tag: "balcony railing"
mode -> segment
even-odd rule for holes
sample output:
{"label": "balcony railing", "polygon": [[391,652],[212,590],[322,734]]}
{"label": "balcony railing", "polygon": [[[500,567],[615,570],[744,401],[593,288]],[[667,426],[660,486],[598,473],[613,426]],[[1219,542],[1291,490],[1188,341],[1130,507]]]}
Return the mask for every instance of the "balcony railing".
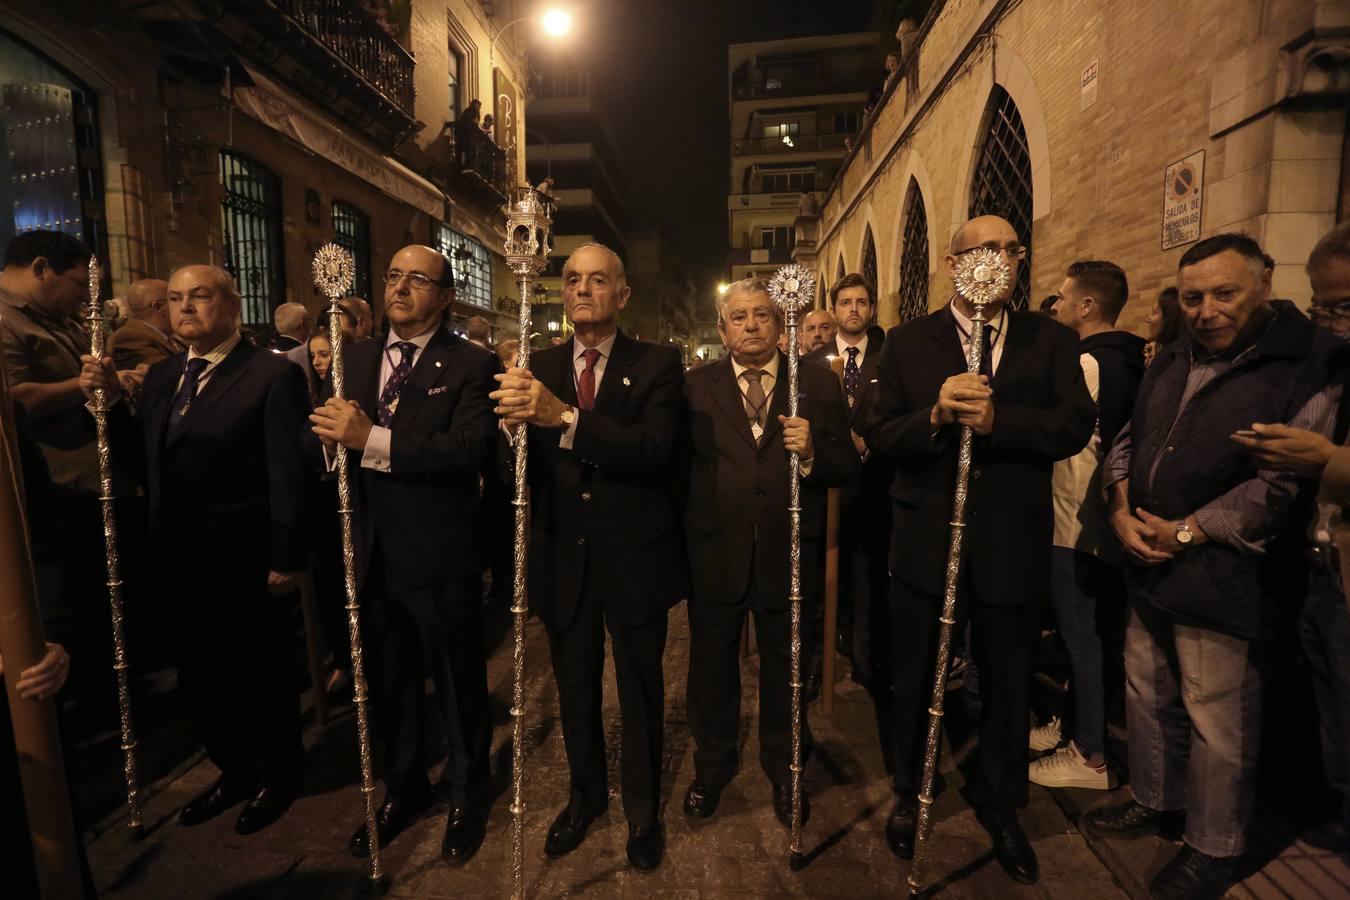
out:
{"label": "balcony railing", "polygon": [[455,138],[454,151],[458,172],[453,182],[457,188],[465,191],[486,206],[495,207],[506,202],[508,198],[508,174],[507,155],[505,149],[499,146],[486,134],[477,128],[464,128]]}
{"label": "balcony railing", "polygon": [[805,74],[797,76],[776,78],[769,75],[758,81],[743,81],[734,85],[733,94],[735,100],[754,100],[772,98],[861,93],[865,93],[882,80],[876,74]]}
{"label": "balcony railing", "polygon": [[845,150],[845,140],[855,136],[854,132],[837,133],[831,132],[811,135],[790,136],[790,143],[782,137],[770,137],[739,139],[733,141],[733,155],[741,155],[813,152]]}
{"label": "balcony railing", "polygon": [[274,0],[278,8],[312,37],[324,45],[407,115],[414,115],[414,59],[375,19],[351,0]]}

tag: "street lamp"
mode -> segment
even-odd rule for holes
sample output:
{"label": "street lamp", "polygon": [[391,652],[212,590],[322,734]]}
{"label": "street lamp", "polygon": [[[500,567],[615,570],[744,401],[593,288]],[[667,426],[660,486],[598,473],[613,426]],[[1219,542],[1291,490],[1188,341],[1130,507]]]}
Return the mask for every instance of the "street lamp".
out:
{"label": "street lamp", "polygon": [[491,72],[495,63],[495,48],[498,41],[509,29],[523,22],[538,20],[542,26],[545,33],[554,38],[560,38],[570,31],[572,20],[571,14],[561,9],[554,8],[548,10],[541,16],[524,16],[509,22],[497,31],[490,44],[490,62],[489,71]]}

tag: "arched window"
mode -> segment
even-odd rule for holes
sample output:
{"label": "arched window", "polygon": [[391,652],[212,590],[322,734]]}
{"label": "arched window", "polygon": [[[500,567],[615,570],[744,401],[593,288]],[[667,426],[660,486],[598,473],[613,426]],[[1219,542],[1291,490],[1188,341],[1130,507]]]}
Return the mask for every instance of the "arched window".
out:
{"label": "arched window", "polygon": [[835,281],[837,281],[843,277],[847,272],[844,257],[841,252],[838,258],[835,277]]}
{"label": "arched window", "polygon": [[865,231],[862,255],[860,265],[860,272],[871,286],[874,293],[879,292],[877,254],[871,226],[867,225]]}
{"label": "arched window", "polygon": [[281,185],[277,175],[258,161],[232,150],[222,148],[220,152],[221,182],[223,187],[222,222],[224,241],[224,267],[235,277],[242,301],[242,318],[245,325],[271,325],[272,310],[283,301],[285,294],[281,224]]}
{"label": "arched window", "polygon": [[916,180],[911,179],[904,211],[904,229],[902,239],[902,251],[899,275],[899,319],[902,324],[924,316],[928,313],[929,258],[928,226],[924,198]]}
{"label": "arched window", "polygon": [[984,134],[974,172],[969,210],[970,217],[990,214],[1000,216],[1009,221],[1028,250],[1028,255],[1020,264],[1011,304],[1014,309],[1028,309],[1030,290],[1032,223],[1032,170],[1026,134],[1020,113],[1011,97],[1001,85],[995,85],[986,109]]}
{"label": "arched window", "polygon": [[335,200],[332,205],[332,212],[335,242],[348,250],[352,254],[355,266],[355,272],[352,290],[354,294],[364,299],[370,300],[371,278],[371,242],[369,217],[357,207],[349,203]]}

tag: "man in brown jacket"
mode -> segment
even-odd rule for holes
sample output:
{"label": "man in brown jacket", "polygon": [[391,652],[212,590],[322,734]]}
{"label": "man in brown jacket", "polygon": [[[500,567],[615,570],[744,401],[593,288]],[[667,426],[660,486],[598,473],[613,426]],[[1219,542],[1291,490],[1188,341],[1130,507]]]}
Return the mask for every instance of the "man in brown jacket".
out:
{"label": "man in brown jacket", "polygon": [[167,282],[160,279],[143,279],[132,283],[127,294],[130,317],[125,325],[112,334],[107,348],[117,370],[133,370],[142,364],[151,365],[183,349],[172,335],[167,310]]}

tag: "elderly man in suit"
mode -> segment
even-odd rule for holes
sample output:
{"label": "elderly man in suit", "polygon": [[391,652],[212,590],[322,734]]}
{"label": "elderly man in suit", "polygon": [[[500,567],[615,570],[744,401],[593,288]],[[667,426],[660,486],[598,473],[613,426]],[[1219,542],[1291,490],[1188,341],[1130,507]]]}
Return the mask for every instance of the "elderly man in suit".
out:
{"label": "elderly man in suit", "polygon": [[[386,340],[349,343],[345,362],[351,400],[329,398],[310,416],[316,435],[346,448],[359,478],[357,514],[361,579],[373,640],[372,676],[377,729],[386,747],[386,796],[376,820],[382,846],[413,822],[432,800],[423,717],[425,679],[432,678],[448,741],[447,760],[441,779],[449,787],[449,806],[441,856],[451,865],[461,865],[476,853],[485,835],[491,730],[479,580],[483,565],[477,476],[495,445],[497,427],[489,394],[500,366],[495,355],[455,335],[445,324],[454,299],[453,275],[446,257],[430,247],[413,245],[396,252],[385,275],[385,308],[391,327]],[[358,856],[369,852],[369,835],[363,823],[348,846]]]}
{"label": "elderly man in suit", "polygon": [[[167,302],[174,332],[189,348],[149,368],[134,420],[126,402],[113,405],[113,450],[136,458],[143,466],[149,493],[151,533],[159,595],[170,599],[168,613],[177,651],[180,678],[210,758],[222,774],[211,787],[184,807],[178,819],[183,825],[199,825],[245,799],[234,829],[250,835],[277,820],[289,807],[300,788],[302,753],[297,685],[290,673],[293,632],[286,605],[277,598],[294,593],[306,559],[301,509],[306,474],[298,442],[308,402],[301,372],[291,364],[244,341],[236,325],[241,303],[231,275],[216,266],[191,264],[172,273]],[[101,361],[85,355],[79,385],[88,397],[97,388],[119,392],[110,357]]]}
{"label": "elderly man in suit", "polygon": [[674,451],[680,414],[684,366],[676,348],[632,340],[617,329],[617,315],[631,297],[621,259],[607,247],[591,243],[575,250],[563,268],[563,294],[566,312],[576,329],[570,340],[532,355],[529,370],[509,368],[493,396],[505,423],[529,422],[530,471],[533,510],[529,599],[547,628],[571,779],[571,797],[549,830],[544,852],[555,858],[574,851],[608,803],[605,742],[601,712],[606,627],[611,635],[623,730],[621,757],[622,800],[629,827],[627,858],[641,872],[656,869],[665,850],[659,818],[664,705],[662,663],[669,607],[683,597],[683,558],[672,492]]}
{"label": "elderly man in suit", "polygon": [[[776,347],[783,320],[762,279],[747,279],[734,283],[719,299],[719,328],[729,355],[690,374],[685,390],[687,411],[682,448],[687,498],[683,517],[691,574],[688,705],[690,726],[696,742],[694,781],[685,796],[684,812],[704,819],[714,814],[724,787],[737,774],[740,709],[740,638],[747,613],[754,616],[760,659],[760,763],[772,785],[774,813],[786,827],[791,819],[791,729],[789,567],[789,452],[799,453],[802,476],[801,556],[804,600],[809,611],[819,599],[827,488],[848,483],[860,472],[859,460],[849,438],[846,408],[836,377],[822,366],[801,364],[799,415],[788,418],[787,359]],[[810,814],[803,796],[803,819]]]}
{"label": "elderly man in suit", "polygon": [[[959,585],[958,621],[971,623],[971,648],[982,679],[978,768],[968,793],[978,818],[993,839],[996,858],[1014,880],[1034,884],[1039,875],[1035,853],[1017,821],[1016,810],[1026,804],[1031,652],[1041,619],[1035,603],[1048,593],[1053,521],[1050,478],[1054,462],[1077,453],[1090,439],[1097,412],[1084,382],[1075,333],[1038,314],[1006,309],[1009,291],[987,307],[984,334],[972,336],[973,308],[959,294],[935,313],[896,328],[887,336],[879,369],[878,398],[860,432],[871,450],[893,457],[890,615],[895,727],[893,753],[898,800],[885,828],[888,845],[902,859],[912,856],[916,818],[916,794],[921,773],[938,622],[946,571],[954,481],[961,429],[969,425],[976,434],[966,517],[966,557]],[[1014,274],[1026,251],[1013,227],[1002,218],[981,215],[959,228],[945,261],[950,276],[960,255],[982,247],[1000,252]],[[985,343],[981,373],[967,373],[966,355],[971,339]]]}
{"label": "elderly man in suit", "polygon": [[126,295],[130,316],[125,325],[113,332],[108,343],[108,351],[118,370],[132,370],[143,364],[150,365],[179,352],[182,348],[173,336],[167,309],[168,283],[161,279],[143,279],[132,283]]}

